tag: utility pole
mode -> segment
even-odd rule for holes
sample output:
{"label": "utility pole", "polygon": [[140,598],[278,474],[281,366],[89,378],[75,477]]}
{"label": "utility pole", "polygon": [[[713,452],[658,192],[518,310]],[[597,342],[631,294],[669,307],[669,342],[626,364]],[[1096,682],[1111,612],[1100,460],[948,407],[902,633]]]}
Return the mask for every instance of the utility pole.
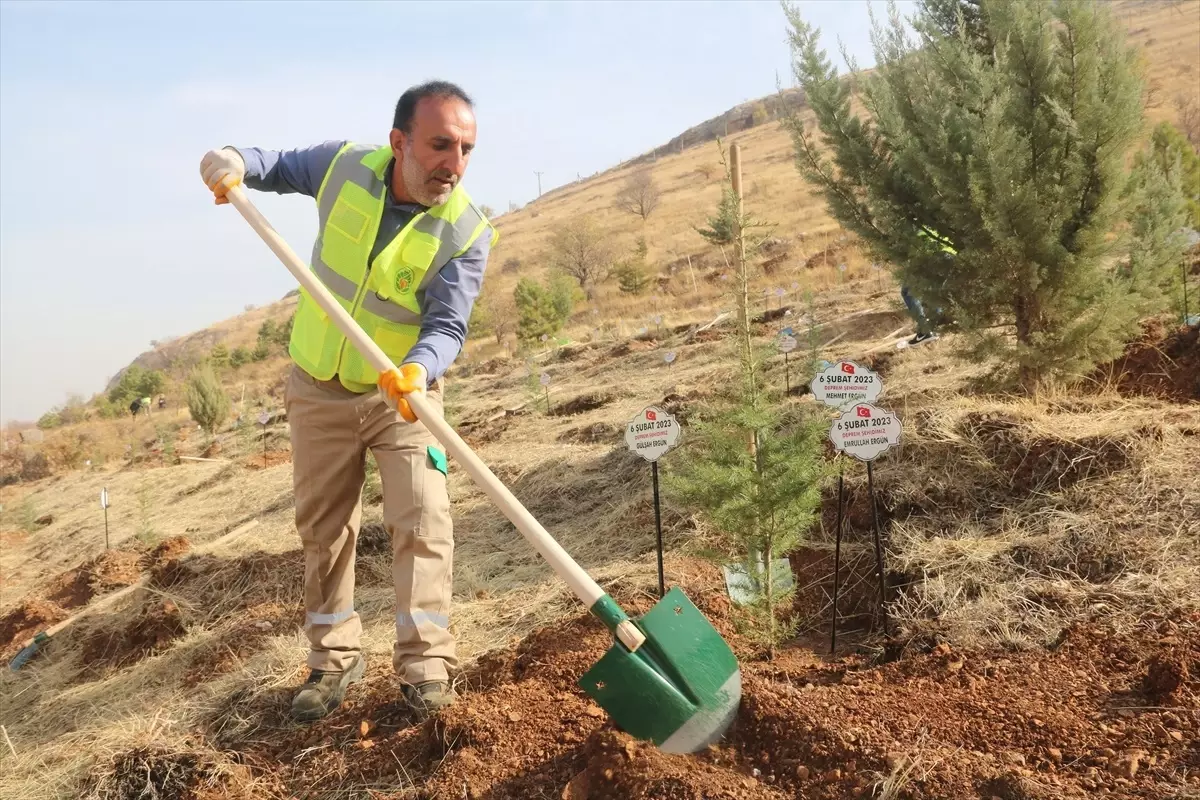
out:
{"label": "utility pole", "polygon": [[534,173],[538,179],[538,197],[542,196],[541,181],[541,177],[544,172],[536,171]]}

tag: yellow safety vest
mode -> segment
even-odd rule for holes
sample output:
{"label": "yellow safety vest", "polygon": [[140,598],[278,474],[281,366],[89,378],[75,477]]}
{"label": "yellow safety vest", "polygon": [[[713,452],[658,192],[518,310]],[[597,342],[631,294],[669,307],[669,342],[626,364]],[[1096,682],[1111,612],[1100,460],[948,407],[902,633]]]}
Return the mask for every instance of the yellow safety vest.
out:
{"label": "yellow safety vest", "polygon": [[[386,202],[385,173],[392,157],[391,147],[348,143],[338,152],[325,175],[317,195],[319,231],[311,256],[311,269],[344,308],[396,365],[400,365],[420,333],[422,311],[416,296],[449,260],[464,253],[489,228],[493,246],[499,234],[459,183],[444,203],[419,212],[368,264]],[[365,392],[375,388],[378,373],[340,331],[305,289],[301,288],[288,351],[296,364],[319,381],[337,377],[351,391]]]}
{"label": "yellow safety vest", "polygon": [[956,251],[950,244],[948,240],[944,239],[936,232],[932,232],[923,226],[918,232],[918,236],[923,239],[934,242],[938,246],[940,250],[951,255],[957,255]]}

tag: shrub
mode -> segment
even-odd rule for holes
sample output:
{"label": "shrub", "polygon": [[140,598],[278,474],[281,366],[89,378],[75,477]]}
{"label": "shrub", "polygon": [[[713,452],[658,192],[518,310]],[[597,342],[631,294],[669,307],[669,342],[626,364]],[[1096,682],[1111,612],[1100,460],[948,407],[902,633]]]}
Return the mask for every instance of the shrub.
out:
{"label": "shrub", "polygon": [[219,369],[229,366],[230,362],[230,355],[227,346],[223,344],[216,344],[210,353],[209,359],[213,366]]}
{"label": "shrub", "polygon": [[188,380],[186,394],[189,411],[192,419],[206,431],[211,437],[228,416],[231,409],[231,403],[223,388],[210,367],[206,365],[195,369]]}
{"label": "shrub", "polygon": [[245,346],[239,346],[230,353],[229,362],[232,368],[237,369],[251,361],[251,353]]}
{"label": "shrub", "polygon": [[[517,336],[522,341],[528,343],[538,340],[542,335],[551,336],[560,331],[569,313],[570,295],[564,292],[560,286],[557,293],[533,279],[523,277],[518,282],[513,294],[517,312]],[[565,305],[568,314],[562,314]]]}

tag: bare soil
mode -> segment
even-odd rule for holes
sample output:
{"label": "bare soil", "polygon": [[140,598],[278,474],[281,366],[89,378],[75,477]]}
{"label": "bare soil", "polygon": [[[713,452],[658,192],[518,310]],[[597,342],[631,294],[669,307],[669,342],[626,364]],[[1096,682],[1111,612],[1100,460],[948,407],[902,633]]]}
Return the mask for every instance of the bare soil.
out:
{"label": "bare soil", "polygon": [[0,618],[0,660],[6,661],[23,647],[25,641],[31,638],[37,633],[67,618],[70,614],[59,605],[48,600],[32,599],[22,603]]}
{"label": "bare soil", "polygon": [[243,462],[248,468],[258,470],[291,462],[291,451],[282,450],[280,451],[269,451],[265,454],[260,452],[246,458]]}
{"label": "bare soil", "polygon": [[[1068,797],[1168,798],[1200,790],[1200,615],[1151,618],[1135,630],[1116,631],[1099,621],[1070,626],[1051,647],[1016,652],[1002,649],[958,651],[945,644],[883,664],[865,650],[828,659],[799,641],[770,661],[760,658],[733,629],[729,603],[712,571],[687,592],[739,654],[744,686],[741,710],[721,744],[694,755],[668,755],[615,729],[604,712],[576,687],[576,681],[612,642],[601,626],[586,614],[537,631],[514,648],[487,655],[457,679],[461,700],[436,719],[414,725],[386,663],[369,664],[367,681],[352,688],[343,706],[318,723],[299,727],[286,718],[293,687],[235,694],[198,734],[247,770],[240,778],[275,787],[270,797],[323,797],[372,787],[372,798],[400,800],[567,798],[571,800],[832,799],[886,796],[898,798],[1045,800]],[[653,599],[631,592],[617,598],[632,613],[645,613]]]}
{"label": "bare soil", "polygon": [[89,679],[130,665],[153,653],[164,650],[175,639],[187,632],[187,625],[175,603],[169,600],[148,601],[124,628],[101,627],[88,633],[82,641],[81,661],[84,667],[83,674]]}
{"label": "bare soil", "polygon": [[143,554],[135,550],[113,549],[104,552],[74,569],[66,571],[53,580],[45,590],[47,599],[66,609],[74,609],[86,605],[92,598],[132,584],[141,577]]}
{"label": "bare soil", "polygon": [[1188,403],[1200,402],[1200,327],[1167,329],[1161,322],[1154,321],[1144,325],[1141,338],[1127,347],[1123,355],[1109,364],[1098,368],[1092,377],[1101,382],[1112,381],[1119,393],[1128,396],[1150,396],[1173,402]]}

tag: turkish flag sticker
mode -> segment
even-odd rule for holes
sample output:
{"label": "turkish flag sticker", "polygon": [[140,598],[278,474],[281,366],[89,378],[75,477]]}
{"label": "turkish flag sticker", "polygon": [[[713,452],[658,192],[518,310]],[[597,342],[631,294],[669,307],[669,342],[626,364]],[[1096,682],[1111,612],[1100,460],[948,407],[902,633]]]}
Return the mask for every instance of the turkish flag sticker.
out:
{"label": "turkish flag sticker", "polygon": [[854,365],[847,363],[841,363],[841,369],[843,373],[850,374],[855,374]]}
{"label": "turkish flag sticker", "polygon": [[869,418],[871,416],[870,409],[864,406],[860,406],[856,408],[857,416]]}
{"label": "turkish flag sticker", "polygon": [[652,421],[656,420],[656,413],[651,410],[646,410],[646,418]]}

